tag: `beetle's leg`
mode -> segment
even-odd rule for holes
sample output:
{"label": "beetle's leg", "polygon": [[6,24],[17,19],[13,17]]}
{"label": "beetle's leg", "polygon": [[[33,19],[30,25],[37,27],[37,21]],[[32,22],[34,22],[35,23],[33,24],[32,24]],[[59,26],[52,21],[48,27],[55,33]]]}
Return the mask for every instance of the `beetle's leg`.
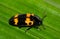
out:
{"label": "beetle's leg", "polygon": [[23,28],[21,27],[19,26],[19,28]]}
{"label": "beetle's leg", "polygon": [[43,29],[47,29],[44,27],[46,26],[42,24]]}
{"label": "beetle's leg", "polygon": [[40,28],[36,26],[34,28],[38,29]]}
{"label": "beetle's leg", "polygon": [[38,30],[42,30],[39,28],[39,26],[34,27]]}
{"label": "beetle's leg", "polygon": [[26,32],[32,28],[33,27],[29,27],[25,32]]}

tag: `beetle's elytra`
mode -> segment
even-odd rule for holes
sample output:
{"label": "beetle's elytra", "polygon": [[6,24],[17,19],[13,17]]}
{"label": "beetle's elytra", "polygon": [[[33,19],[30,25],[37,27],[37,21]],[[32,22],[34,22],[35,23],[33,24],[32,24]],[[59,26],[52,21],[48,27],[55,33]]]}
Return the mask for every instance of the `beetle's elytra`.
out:
{"label": "beetle's elytra", "polygon": [[[43,22],[42,21],[44,20],[39,17],[33,14],[27,13],[29,14],[18,14],[14,16],[9,19],[9,24],[13,26],[16,26],[20,28],[25,27],[29,27],[27,30],[31,29],[32,27],[37,28],[41,25],[42,25]],[[45,18],[47,16],[42,17]]]}

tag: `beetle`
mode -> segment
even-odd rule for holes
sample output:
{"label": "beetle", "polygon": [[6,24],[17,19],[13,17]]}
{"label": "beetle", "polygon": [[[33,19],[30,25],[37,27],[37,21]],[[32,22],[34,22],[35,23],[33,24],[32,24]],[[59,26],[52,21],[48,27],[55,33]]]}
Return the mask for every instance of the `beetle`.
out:
{"label": "beetle", "polygon": [[40,17],[34,14],[26,13],[28,14],[16,14],[16,15],[11,17],[9,20],[9,24],[13,26],[19,27],[20,28],[25,27],[29,27],[26,31],[32,28],[33,27],[38,29],[40,25],[43,25],[43,20],[46,16],[46,15],[41,19]]}

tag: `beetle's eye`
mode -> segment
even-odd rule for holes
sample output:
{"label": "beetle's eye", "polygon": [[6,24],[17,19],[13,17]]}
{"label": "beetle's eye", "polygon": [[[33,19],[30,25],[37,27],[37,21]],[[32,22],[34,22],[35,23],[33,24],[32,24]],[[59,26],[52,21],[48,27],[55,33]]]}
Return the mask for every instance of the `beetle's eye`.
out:
{"label": "beetle's eye", "polygon": [[40,22],[39,23],[40,25]]}
{"label": "beetle's eye", "polygon": [[10,21],[12,21],[11,19]]}

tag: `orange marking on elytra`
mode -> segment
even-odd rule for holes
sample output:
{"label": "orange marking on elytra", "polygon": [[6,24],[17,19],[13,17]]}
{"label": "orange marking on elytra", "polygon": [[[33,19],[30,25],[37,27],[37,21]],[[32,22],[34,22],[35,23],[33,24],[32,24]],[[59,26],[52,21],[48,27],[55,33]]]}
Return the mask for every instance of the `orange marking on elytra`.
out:
{"label": "orange marking on elytra", "polygon": [[32,15],[28,13],[27,12],[26,17],[30,17]]}
{"label": "orange marking on elytra", "polygon": [[19,14],[15,15],[14,20],[15,23],[13,24],[17,25],[18,21],[18,15]]}
{"label": "orange marking on elytra", "polygon": [[26,16],[26,17],[30,17],[31,15],[34,16],[34,14],[27,13]]}
{"label": "orange marking on elytra", "polygon": [[30,22],[32,26],[33,25],[33,21],[30,20],[30,18],[26,18],[25,23],[27,23],[28,26]]}

